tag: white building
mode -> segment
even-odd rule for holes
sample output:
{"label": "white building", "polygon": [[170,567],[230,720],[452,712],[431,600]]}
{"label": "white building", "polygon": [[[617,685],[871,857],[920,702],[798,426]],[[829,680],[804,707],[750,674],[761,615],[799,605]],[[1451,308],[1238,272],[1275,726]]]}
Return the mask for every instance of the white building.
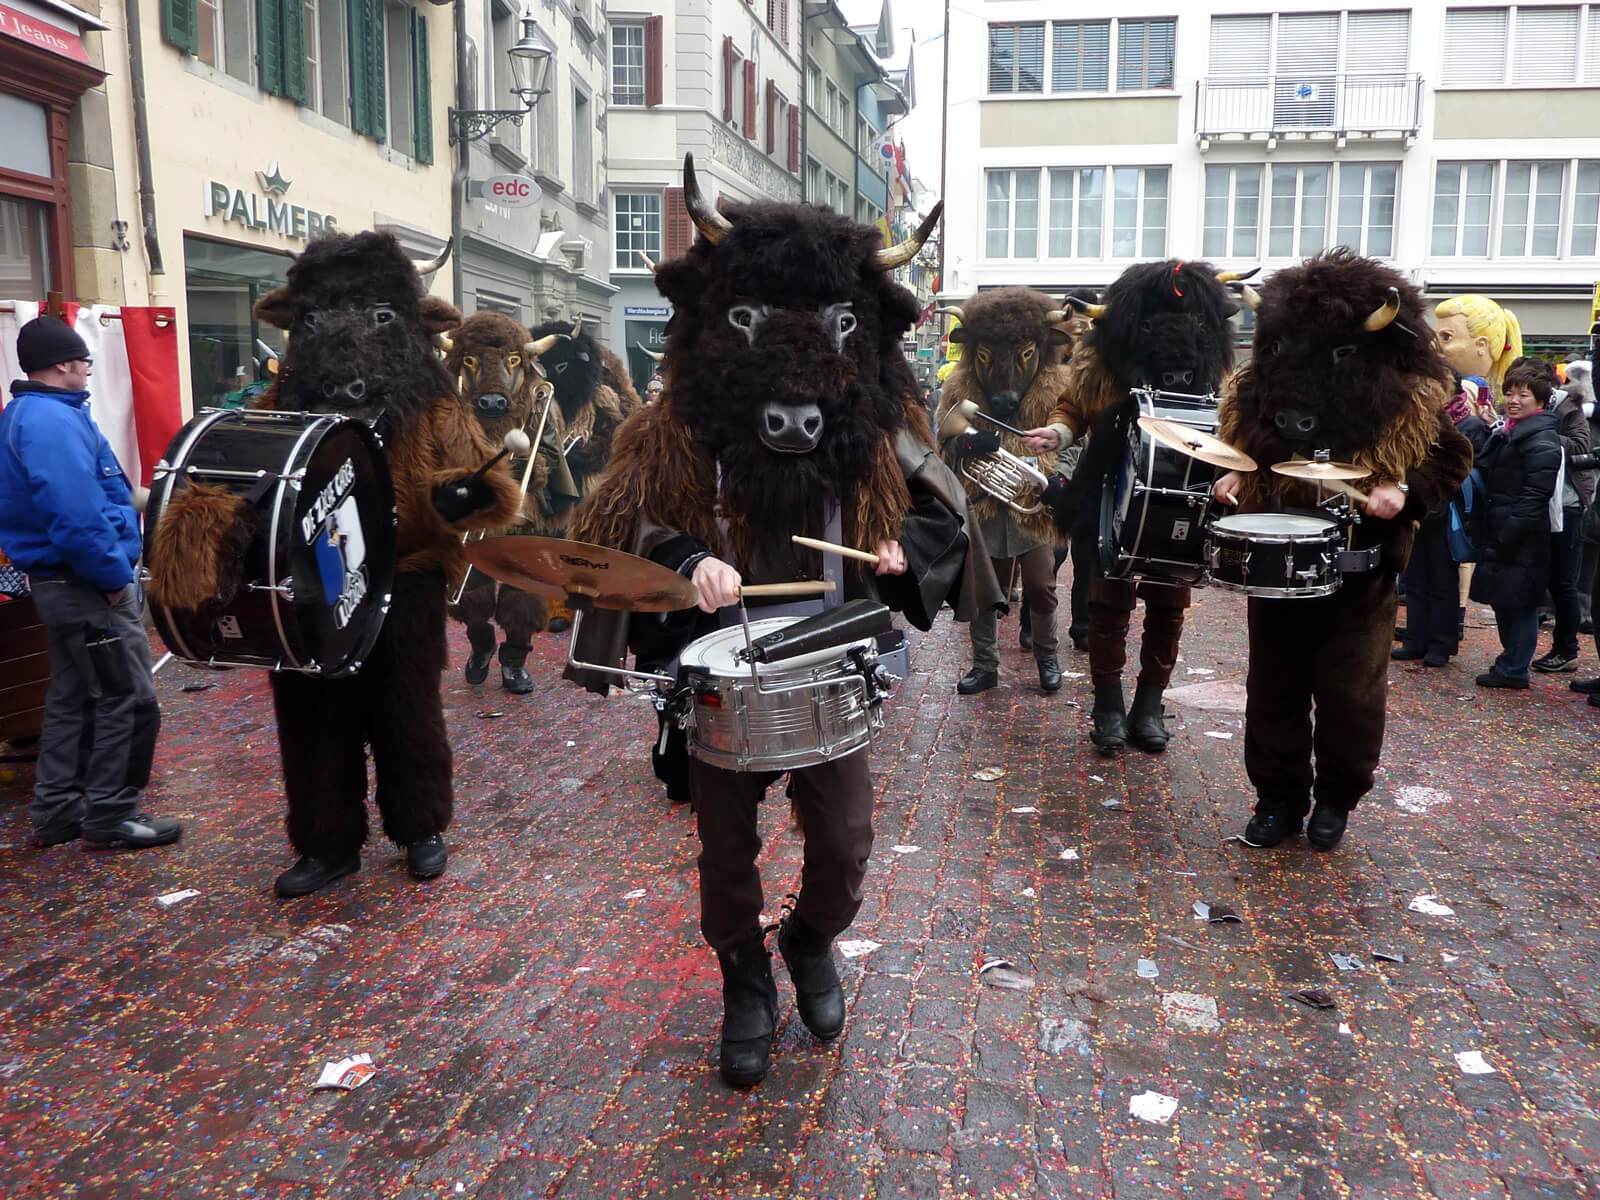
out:
{"label": "white building", "polygon": [[1437,298],[1469,291],[1488,293],[1515,308],[1528,335],[1576,339],[1590,324],[1590,295],[1600,271],[1600,4],[1515,5],[1474,3],[1355,7],[1245,0],[1092,0],[1069,10],[1045,0],[992,0],[951,7],[949,148],[944,295],[955,299],[990,285],[1027,284],[1057,293],[1076,285],[1104,286],[1131,262],[1173,256],[1272,270],[1339,242],[1393,262]]}

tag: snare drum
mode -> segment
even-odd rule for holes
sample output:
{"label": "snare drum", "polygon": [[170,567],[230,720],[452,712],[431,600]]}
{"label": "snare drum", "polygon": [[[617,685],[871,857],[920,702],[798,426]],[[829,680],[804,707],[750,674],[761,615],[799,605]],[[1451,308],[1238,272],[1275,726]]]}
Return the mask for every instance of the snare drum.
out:
{"label": "snare drum", "polygon": [[1210,523],[1207,533],[1208,579],[1217,586],[1259,597],[1300,598],[1326,596],[1339,589],[1341,579],[1337,564],[1344,533],[1338,522],[1308,515],[1285,513],[1229,514]]}
{"label": "snare drum", "polygon": [[1203,525],[1217,468],[1156,441],[1137,423],[1137,417],[1150,416],[1176,421],[1214,435],[1218,425],[1217,405],[1213,398],[1137,389],[1132,391],[1139,410],[1129,422],[1127,445],[1115,484],[1102,491],[1099,543],[1104,575],[1120,579],[1142,577],[1178,583],[1198,583],[1205,573]]}
{"label": "snare drum", "polygon": [[152,605],[155,626],[174,655],[196,664],[254,666],[332,677],[354,674],[375,643],[390,602],[397,558],[397,509],[388,464],[377,436],[362,422],[329,414],[206,409],[179,432],[155,472],[146,516],[148,545],[171,501],[193,481],[219,487],[253,502],[256,531],[242,564],[246,585],[226,604],[193,612]]}
{"label": "snare drum", "polygon": [[[888,691],[877,675],[877,641],[870,637],[770,664],[751,665],[741,656],[746,646],[746,628],[738,624],[699,638],[686,646],[679,658],[679,723],[687,731],[689,753],[712,766],[740,772],[787,771],[838,759],[864,748],[883,723],[882,702]],[[803,618],[781,617],[750,621],[748,628],[752,641]]]}

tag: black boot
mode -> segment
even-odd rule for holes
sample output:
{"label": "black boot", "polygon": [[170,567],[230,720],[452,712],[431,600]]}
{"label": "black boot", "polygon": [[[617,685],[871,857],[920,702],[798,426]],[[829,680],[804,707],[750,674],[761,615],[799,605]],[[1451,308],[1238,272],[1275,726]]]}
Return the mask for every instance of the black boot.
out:
{"label": "black boot", "polygon": [[412,877],[419,880],[435,878],[445,871],[448,860],[448,848],[441,834],[433,834],[411,843],[406,848],[407,868]]}
{"label": "black boot", "polygon": [[1281,807],[1258,802],[1255,812],[1246,827],[1241,839],[1245,844],[1255,848],[1270,848],[1299,833],[1301,828],[1302,816]]}
{"label": "black boot", "polygon": [[1094,706],[1092,711],[1093,725],[1091,740],[1102,754],[1111,756],[1125,747],[1128,734],[1123,694],[1120,682],[1110,684],[1095,686]]}
{"label": "black boot", "polygon": [[1019,625],[1019,646],[1025,650],[1031,650],[1033,646],[1033,636],[1031,625],[1030,609],[1025,605],[1021,609]]}
{"label": "black boot", "polygon": [[502,687],[506,692],[518,695],[524,695],[530,693],[534,690],[534,681],[522,664],[513,665],[501,664]]}
{"label": "black boot", "polygon": [[1037,665],[1041,690],[1046,694],[1053,694],[1061,688],[1063,678],[1059,662],[1056,657],[1052,656],[1038,661]]}
{"label": "black boot", "polygon": [[487,678],[490,666],[494,656],[493,647],[488,650],[473,650],[465,666],[464,676],[467,683],[473,685],[482,684]]}
{"label": "black boot", "polygon": [[719,1071],[724,1081],[734,1087],[750,1087],[760,1082],[769,1071],[771,1046],[775,1030],[777,1003],[776,987],[771,973],[769,952],[757,936],[726,952],[717,952],[722,973],[725,1011],[719,1046]]}
{"label": "black boot", "polygon": [[359,854],[352,854],[348,858],[335,862],[307,855],[302,857],[289,869],[278,876],[275,885],[276,894],[283,898],[294,898],[312,893],[336,880],[359,870],[360,864]]}
{"label": "black boot", "polygon": [[1165,726],[1162,700],[1163,688],[1157,684],[1141,682],[1137,684],[1132,706],[1127,716],[1127,736],[1135,747],[1149,753],[1162,753],[1170,740],[1170,734]]}
{"label": "black boot", "polygon": [[974,666],[969,672],[958,681],[957,690],[960,695],[972,695],[995,687],[998,683],[998,672],[993,669]]}
{"label": "black boot", "polygon": [[833,1040],[841,1032],[845,1018],[843,990],[831,955],[831,939],[826,939],[791,913],[784,919],[777,936],[778,948],[788,968],[796,994],[797,1007],[803,1022],[813,1035],[823,1041]]}
{"label": "black boot", "polygon": [[1324,851],[1330,851],[1337,847],[1345,832],[1349,814],[1348,810],[1340,809],[1324,803],[1317,803],[1305,828],[1306,840],[1313,848]]}

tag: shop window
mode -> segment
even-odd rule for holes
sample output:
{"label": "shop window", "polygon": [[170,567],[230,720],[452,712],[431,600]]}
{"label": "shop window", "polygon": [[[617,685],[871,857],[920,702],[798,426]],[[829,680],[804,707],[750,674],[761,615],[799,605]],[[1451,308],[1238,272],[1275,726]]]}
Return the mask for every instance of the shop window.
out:
{"label": "shop window", "polygon": [[48,134],[48,114],[44,106],[16,96],[0,93],[0,129],[5,129],[5,136],[0,139],[0,168],[48,178],[52,175]]}
{"label": "shop window", "polygon": [[291,256],[185,236],[183,240],[191,370],[195,406],[241,407],[271,383],[270,360],[283,357],[284,343],[282,331],[258,321],[252,312],[257,299],[285,282]]}
{"label": "shop window", "polygon": [[50,206],[24,198],[0,195],[0,300],[42,299],[53,286],[48,247]]}

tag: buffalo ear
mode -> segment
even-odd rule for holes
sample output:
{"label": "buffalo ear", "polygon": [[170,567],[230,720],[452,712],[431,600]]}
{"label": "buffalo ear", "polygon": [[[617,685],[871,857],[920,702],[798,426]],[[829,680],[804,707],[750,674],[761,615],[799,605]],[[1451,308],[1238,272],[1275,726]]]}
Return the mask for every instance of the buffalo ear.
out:
{"label": "buffalo ear", "polygon": [[1071,339],[1069,334],[1065,330],[1058,328],[1052,328],[1049,332],[1049,343],[1053,346],[1061,346],[1069,344]]}
{"label": "buffalo ear", "polygon": [[295,313],[288,286],[280,286],[260,298],[253,307],[254,315],[260,320],[281,330],[289,330],[293,325]]}
{"label": "buffalo ear", "polygon": [[677,309],[692,310],[698,306],[698,302],[707,285],[706,274],[690,255],[659,264],[654,274],[654,281],[658,292]]}
{"label": "buffalo ear", "polygon": [[948,337],[948,341],[955,344],[960,344],[966,341],[964,327],[958,326],[949,332]]}
{"label": "buffalo ear", "polygon": [[439,297],[427,295],[419,303],[419,317],[426,333],[430,339],[438,333],[451,331],[459,326],[463,319],[462,314],[454,305]]}

